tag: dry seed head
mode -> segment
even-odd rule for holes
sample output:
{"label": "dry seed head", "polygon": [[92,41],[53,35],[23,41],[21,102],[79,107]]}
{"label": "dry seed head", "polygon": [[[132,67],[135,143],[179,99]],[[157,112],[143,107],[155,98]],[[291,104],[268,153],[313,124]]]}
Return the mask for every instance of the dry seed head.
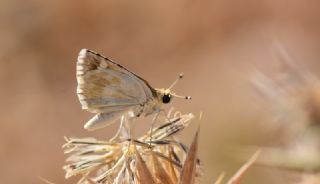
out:
{"label": "dry seed head", "polygon": [[187,157],[188,147],[173,136],[190,124],[193,114],[178,115],[173,117],[168,117],[169,121],[163,122],[163,125],[154,128],[152,132],[152,141],[150,141],[150,132],[143,136],[137,139],[129,139],[118,142],[100,141],[92,138],[78,139],[77,138],[67,139],[67,143],[64,145],[65,153],[70,155],[66,162],[70,163],[64,167],[66,174],[66,178],[76,175],[83,176],[78,184],[86,184],[92,182],[107,184],[112,183],[167,183],[177,184],[182,170],[184,161]]}

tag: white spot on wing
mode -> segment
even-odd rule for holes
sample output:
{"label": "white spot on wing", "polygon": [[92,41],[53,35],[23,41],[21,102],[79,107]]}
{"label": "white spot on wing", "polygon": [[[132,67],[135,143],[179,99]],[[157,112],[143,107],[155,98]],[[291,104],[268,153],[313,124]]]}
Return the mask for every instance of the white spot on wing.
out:
{"label": "white spot on wing", "polygon": [[79,53],[79,58],[81,56],[85,56],[87,52],[87,49],[82,49]]}
{"label": "white spot on wing", "polygon": [[77,71],[77,75],[84,75],[84,72],[82,71]]}
{"label": "white spot on wing", "polygon": [[77,80],[78,84],[85,84],[85,82],[83,78],[82,77],[78,77]]}
{"label": "white spot on wing", "polygon": [[79,71],[84,70],[84,67],[81,65],[77,65],[77,68],[75,68]]}
{"label": "white spot on wing", "polygon": [[81,101],[82,109],[87,109],[88,107],[88,103],[84,101]]}
{"label": "white spot on wing", "polygon": [[77,88],[77,93],[83,93],[83,90],[81,88]]}
{"label": "white spot on wing", "polygon": [[85,63],[84,58],[85,57],[80,57],[82,58],[78,57],[78,63],[83,64]]}
{"label": "white spot on wing", "polygon": [[108,66],[108,64],[104,61],[103,60],[100,64],[100,67],[106,69]]}
{"label": "white spot on wing", "polygon": [[78,59],[78,63],[82,64],[85,63],[84,58],[85,58],[87,53],[87,49],[83,49],[79,52]]}
{"label": "white spot on wing", "polygon": [[78,94],[78,98],[81,100],[86,99],[86,97],[84,95],[80,94]]}

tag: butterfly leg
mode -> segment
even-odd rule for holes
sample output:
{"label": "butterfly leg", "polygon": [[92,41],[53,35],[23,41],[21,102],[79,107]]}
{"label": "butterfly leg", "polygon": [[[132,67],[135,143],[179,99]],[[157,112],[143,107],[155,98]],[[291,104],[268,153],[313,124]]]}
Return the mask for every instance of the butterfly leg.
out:
{"label": "butterfly leg", "polygon": [[152,120],[150,130],[150,135],[149,144],[149,148],[153,147],[151,146],[152,142],[153,128],[154,124],[158,118],[159,113],[156,113]]}
{"label": "butterfly leg", "polygon": [[121,116],[120,121],[120,125],[116,133],[110,140],[111,141],[113,141],[117,139],[117,138],[124,139],[128,139],[132,138],[131,135],[132,137],[131,127],[130,123],[133,118],[134,118],[134,114],[130,111],[126,114]]}
{"label": "butterfly leg", "polygon": [[133,136],[133,131],[132,133],[133,129],[131,127],[131,123],[135,117],[136,117],[132,111],[130,111],[126,114],[125,119],[125,124],[127,132],[125,133],[127,133],[127,137],[125,138],[130,138],[130,140]]}
{"label": "butterfly leg", "polygon": [[120,124],[118,129],[116,133],[110,140],[112,142],[114,142],[117,138],[121,136],[120,134],[124,131],[123,128],[125,127],[123,127],[125,119],[124,120],[124,116],[125,115],[121,116],[120,120]]}
{"label": "butterfly leg", "polygon": [[164,114],[162,114],[165,119],[169,122],[170,121],[167,116],[166,117],[165,111],[164,109],[160,109],[158,110],[157,111],[154,117],[153,118],[151,123],[150,134],[149,146],[151,147],[152,139],[153,132],[153,128],[155,124],[157,121],[158,119],[159,121],[159,114],[160,116],[162,112]]}
{"label": "butterfly leg", "polygon": [[161,117],[164,119],[161,119],[162,124],[163,123],[167,123],[164,121],[170,122],[170,117],[174,109],[175,108],[171,108],[168,113],[167,115],[166,112],[164,109],[160,109],[158,113],[162,115]]}

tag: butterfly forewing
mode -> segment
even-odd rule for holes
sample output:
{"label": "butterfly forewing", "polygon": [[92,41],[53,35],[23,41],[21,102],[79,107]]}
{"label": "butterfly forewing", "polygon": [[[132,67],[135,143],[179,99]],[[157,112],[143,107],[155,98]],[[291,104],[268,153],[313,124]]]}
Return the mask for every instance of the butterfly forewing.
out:
{"label": "butterfly forewing", "polygon": [[83,109],[96,113],[99,112],[105,112],[107,106],[108,111],[114,111],[113,108],[119,108],[119,106],[132,106],[146,103],[147,100],[152,98],[152,92],[148,85],[133,74],[118,64],[98,54],[88,50],[82,49],[79,55],[77,65],[77,76],[78,84],[77,93]]}

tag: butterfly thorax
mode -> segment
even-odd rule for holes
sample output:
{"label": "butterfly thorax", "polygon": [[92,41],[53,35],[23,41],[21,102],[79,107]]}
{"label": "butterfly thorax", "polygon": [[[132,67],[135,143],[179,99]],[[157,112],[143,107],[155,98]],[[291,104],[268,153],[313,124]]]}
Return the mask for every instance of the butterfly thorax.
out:
{"label": "butterfly thorax", "polygon": [[148,99],[143,105],[142,103],[142,108],[137,111],[133,114],[137,114],[135,115],[139,116],[143,113],[146,117],[147,116],[154,113],[154,112],[158,112],[161,110],[162,104],[166,104],[170,102],[172,97],[172,96],[169,89],[160,88],[162,89],[160,89],[158,88],[153,90],[155,90],[155,93],[153,93],[153,98]]}

